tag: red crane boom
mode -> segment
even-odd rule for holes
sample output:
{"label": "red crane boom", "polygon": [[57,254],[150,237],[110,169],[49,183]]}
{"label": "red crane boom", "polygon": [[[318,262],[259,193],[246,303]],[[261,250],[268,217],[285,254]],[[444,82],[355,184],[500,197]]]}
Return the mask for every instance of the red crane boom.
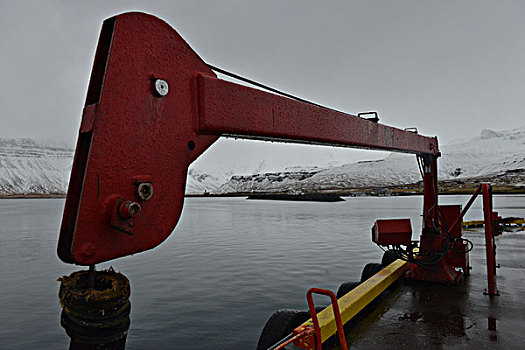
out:
{"label": "red crane boom", "polygon": [[437,205],[437,158],[439,154],[437,138],[423,136],[362,118],[218,79],[211,69],[190,47],[176,31],[163,21],[153,16],[141,13],[125,13],[106,20],[101,31],[82,119],[58,245],[58,255],[63,262],[90,265],[151,249],[165,240],[175,228],[182,210],[188,166],[221,136],[230,135],[249,138],[384,150],[417,154],[424,159],[425,223],[429,223]]}

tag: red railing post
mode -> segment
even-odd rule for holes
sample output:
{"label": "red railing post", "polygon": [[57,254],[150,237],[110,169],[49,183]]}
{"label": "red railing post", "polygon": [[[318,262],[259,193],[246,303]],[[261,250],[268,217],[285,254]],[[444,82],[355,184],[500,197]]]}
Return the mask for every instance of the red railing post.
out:
{"label": "red railing post", "polygon": [[336,295],[332,291],[324,289],[316,288],[312,288],[307,291],[307,300],[314,328],[316,340],[316,350],[322,350],[322,344],[321,333],[320,329],[319,322],[315,308],[312,295],[313,293],[325,295],[330,297],[333,311],[337,327],[337,331],[341,347],[344,350],[348,349],[344,332],[343,325]]}
{"label": "red railing post", "polygon": [[487,266],[488,288],[485,294],[491,295],[499,295],[499,294],[496,288],[496,282],[495,278],[496,274],[495,249],[492,220],[492,187],[488,184],[483,184],[482,183],[484,220],[485,234],[486,252]]}

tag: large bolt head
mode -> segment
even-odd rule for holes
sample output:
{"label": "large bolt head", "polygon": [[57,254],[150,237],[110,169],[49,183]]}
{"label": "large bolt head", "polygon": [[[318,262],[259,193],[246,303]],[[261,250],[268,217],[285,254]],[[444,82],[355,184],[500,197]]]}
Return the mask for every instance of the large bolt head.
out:
{"label": "large bolt head", "polygon": [[147,182],[148,183],[140,183],[137,189],[138,195],[142,200],[149,200],[153,195],[153,186],[151,183]]}
{"label": "large bolt head", "polygon": [[136,216],[140,213],[141,209],[141,207],[139,203],[130,201],[126,201],[122,203],[121,203],[119,207],[118,212],[119,216],[123,218],[124,219],[128,219],[132,218]]}
{"label": "large bolt head", "polygon": [[161,97],[163,97],[167,95],[169,90],[168,82],[162,79],[156,79],[154,83],[156,93]]}

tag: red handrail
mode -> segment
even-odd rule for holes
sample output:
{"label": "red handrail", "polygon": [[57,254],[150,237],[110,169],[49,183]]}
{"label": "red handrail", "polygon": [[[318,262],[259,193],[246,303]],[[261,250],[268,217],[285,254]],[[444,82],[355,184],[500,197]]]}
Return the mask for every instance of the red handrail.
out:
{"label": "red handrail", "polygon": [[320,332],[319,322],[315,308],[312,295],[314,293],[329,296],[331,300],[332,307],[336,323],[339,340],[342,349],[344,350],[348,349],[343,328],[343,325],[338,304],[336,295],[331,291],[326,289],[316,288],[312,288],[307,291],[307,298],[309,309],[314,327],[315,334],[316,340],[316,350],[321,350],[322,346],[321,331]]}

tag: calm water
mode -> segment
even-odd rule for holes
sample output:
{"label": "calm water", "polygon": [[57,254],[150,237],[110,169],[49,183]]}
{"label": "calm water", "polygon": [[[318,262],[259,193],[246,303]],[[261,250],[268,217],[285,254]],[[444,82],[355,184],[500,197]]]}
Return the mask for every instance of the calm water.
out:
{"label": "calm water", "polygon": [[[382,251],[371,242],[369,230],[376,218],[411,218],[415,239],[420,229],[421,197],[362,197],[335,203],[322,203],[267,201],[250,201],[240,198],[187,198],[182,218],[175,231],[166,242],[154,250],[102,264],[96,268],[114,267],[130,278],[132,290],[132,319],[126,349],[203,349],[212,344],[214,349],[254,349],[267,318],[276,310],[282,308],[306,309],[305,294],[307,289],[314,286],[336,290],[342,281],[358,280],[363,264],[380,261]],[[56,256],[56,243],[64,202],[58,199],[20,200],[0,200],[0,348],[17,349],[41,349],[68,348],[69,339],[59,324],[60,308],[57,296],[59,284],[56,279],[79,268],[61,263]],[[495,196],[494,207],[504,216],[525,216],[525,196]],[[443,196],[440,204],[465,204],[468,196]],[[481,203],[478,199],[467,219],[482,218]]]}

